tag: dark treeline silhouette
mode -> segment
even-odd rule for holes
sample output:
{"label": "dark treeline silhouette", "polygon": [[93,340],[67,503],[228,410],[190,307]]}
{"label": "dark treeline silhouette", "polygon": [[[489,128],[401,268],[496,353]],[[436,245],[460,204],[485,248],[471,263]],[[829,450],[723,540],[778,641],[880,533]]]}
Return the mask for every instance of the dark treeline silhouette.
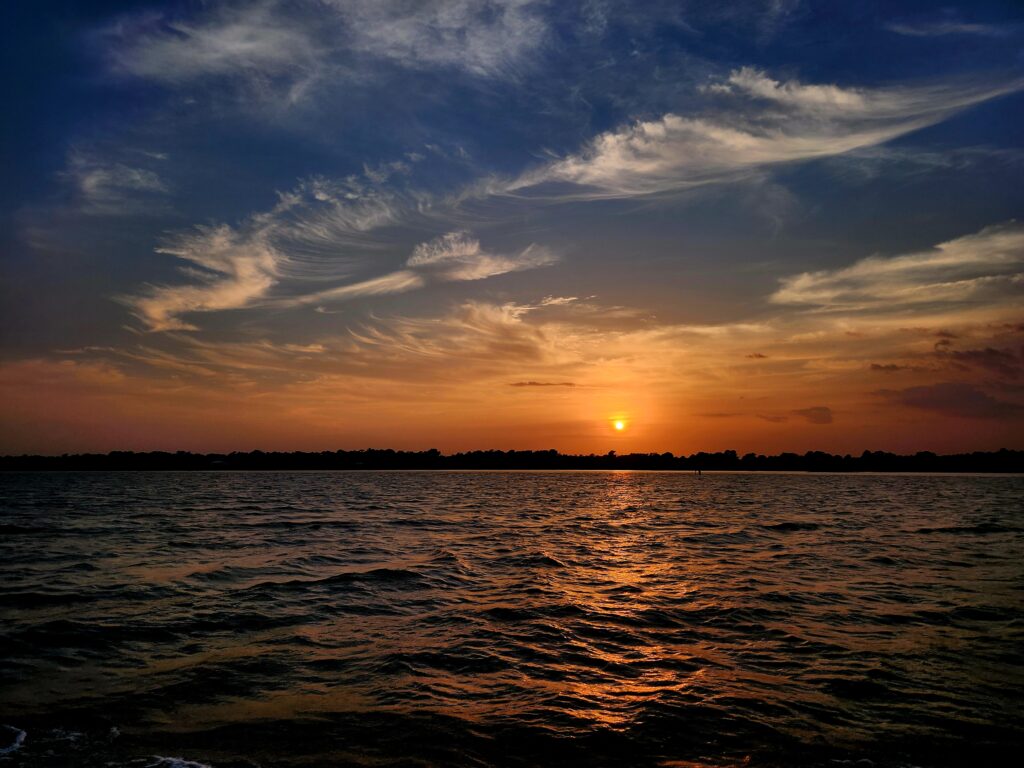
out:
{"label": "dark treeline silhouette", "polygon": [[1024,451],[1003,449],[999,451],[948,455],[921,452],[911,455],[865,451],[859,456],[843,456],[814,451],[803,454],[790,453],[768,456],[751,453],[741,456],[732,450],[713,453],[700,452],[687,456],[676,456],[670,453],[581,455],[562,454],[554,450],[541,451],[489,450],[445,455],[435,449],[417,452],[382,449],[352,451],[298,452],[237,452],[222,454],[117,451],[106,454],[83,454],[55,456],[0,456],[0,470],[365,470],[407,469],[412,470],[460,470],[464,469],[539,470],[703,470],[846,472],[881,471],[892,472],[1024,472]]}

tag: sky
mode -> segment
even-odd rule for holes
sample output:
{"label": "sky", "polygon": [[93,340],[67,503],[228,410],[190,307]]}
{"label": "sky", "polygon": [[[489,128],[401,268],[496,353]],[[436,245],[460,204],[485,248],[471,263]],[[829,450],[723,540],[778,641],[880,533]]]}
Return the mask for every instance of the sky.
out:
{"label": "sky", "polygon": [[657,0],[254,0],[250,2],[128,2],[35,0],[2,8],[4,117],[0,123],[5,183],[0,189],[0,454],[123,450],[556,449],[567,452],[830,451],[952,452],[1024,447],[1024,6],[1015,1],[970,3]]}

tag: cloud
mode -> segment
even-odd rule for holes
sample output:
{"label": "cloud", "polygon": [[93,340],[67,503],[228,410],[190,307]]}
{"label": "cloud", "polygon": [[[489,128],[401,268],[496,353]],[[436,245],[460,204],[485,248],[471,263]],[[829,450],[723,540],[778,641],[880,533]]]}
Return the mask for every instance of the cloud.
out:
{"label": "cloud", "polygon": [[476,370],[478,374],[501,375],[512,362],[517,365],[532,364],[539,365],[562,356],[544,328],[523,321],[532,308],[511,303],[499,305],[482,302],[470,301],[460,305],[448,314],[438,318],[396,317],[378,320],[373,324],[351,331],[352,338],[358,343],[361,355],[373,355],[378,365],[386,367],[391,364],[405,368],[414,360],[417,367],[424,371],[435,368],[438,375],[455,375],[454,360],[464,369],[468,367]]}
{"label": "cloud", "polygon": [[322,291],[288,300],[287,303],[297,305],[344,300],[363,297],[402,293],[422,287],[425,283],[424,279],[418,274],[409,270],[401,270],[378,277]]}
{"label": "cloud", "polygon": [[547,40],[547,21],[541,12],[545,4],[534,0],[423,0],[414,4],[398,0],[259,0],[253,3],[232,2],[204,7],[192,14],[147,13],[125,16],[98,35],[113,72],[176,86],[211,78],[243,80],[266,84],[281,81],[293,101],[315,80],[363,82],[373,73],[361,61],[386,62],[408,69],[451,69],[483,77],[511,76]]}
{"label": "cloud", "polygon": [[1013,32],[1014,25],[998,25],[950,20],[923,22],[893,22],[885,25],[885,29],[901,35],[915,37],[942,37],[952,35],[971,35],[996,38],[1010,36]]}
{"label": "cloud", "polygon": [[833,414],[830,408],[823,406],[818,406],[801,409],[792,410],[793,414],[802,418],[812,424],[822,425],[833,423]]}
{"label": "cloud", "polygon": [[534,381],[522,381],[510,383],[509,386],[521,388],[546,387],[574,387],[577,385],[572,382],[546,382]]}
{"label": "cloud", "polygon": [[1006,378],[1016,378],[1022,373],[1022,361],[1020,357],[1011,351],[987,347],[982,349],[968,350],[953,350],[937,352],[938,356],[962,366],[981,368]]}
{"label": "cloud", "polygon": [[706,116],[694,117],[670,113],[654,119],[642,120],[598,135],[579,152],[554,161],[526,173],[504,186],[507,193],[520,193],[544,185],[571,184],[576,190],[548,192],[556,197],[611,198],[667,193],[746,178],[774,165],[828,157],[879,144],[939,122],[972,105],[1022,88],[1020,80],[991,83],[962,82],[953,84],[869,89],[775,81],[759,70],[745,68],[734,70],[726,80],[704,88],[711,96],[741,102]]}
{"label": "cloud", "polygon": [[894,404],[910,408],[928,411],[947,416],[966,418],[993,419],[1017,416],[1024,412],[1024,406],[1011,402],[998,400],[969,383],[944,382],[930,385],[918,386],[900,390],[879,390],[874,393]]}
{"label": "cloud", "polygon": [[[337,184],[317,177],[301,182],[294,190],[280,194],[278,203],[270,210],[253,215],[237,225],[200,226],[191,231],[172,236],[156,252],[172,255],[192,265],[182,271],[195,282],[190,285],[153,286],[141,295],[122,298],[151,331],[196,330],[196,326],[180,318],[184,314],[245,308],[268,296],[272,288],[283,281],[300,285],[308,281],[340,281],[356,269],[357,254],[380,246],[370,239],[370,232],[395,221],[404,205],[393,196],[351,178]],[[367,295],[392,292],[401,276],[387,276],[344,287],[340,294]],[[311,303],[323,299],[314,292],[308,300],[294,299],[293,304]]]}
{"label": "cloud", "polygon": [[280,299],[273,303],[278,306],[296,306],[348,300],[363,297],[402,293],[422,287],[431,282],[475,281],[508,273],[550,265],[558,260],[551,251],[532,243],[516,255],[496,255],[485,252],[478,241],[466,232],[457,231],[448,233],[428,242],[415,246],[403,269],[380,276],[333,288]]}
{"label": "cloud", "polygon": [[329,0],[344,25],[351,50],[396,63],[407,68],[439,67],[465,70],[473,74],[490,77],[512,73],[525,57],[544,43],[547,33],[547,23],[540,11],[545,4],[531,0],[425,0],[411,4],[400,0]]}
{"label": "cloud", "polygon": [[558,258],[545,248],[532,244],[515,256],[489,254],[482,250],[479,241],[463,231],[454,231],[428,242],[417,245],[406,263],[408,267],[431,272],[441,279],[449,281],[466,281],[477,280],[512,272],[550,265]]}
{"label": "cloud", "polygon": [[[337,181],[316,177],[301,182],[294,190],[279,194],[278,203],[269,210],[253,215],[236,226],[203,227],[171,238],[158,252],[169,254],[201,268],[184,270],[198,285],[155,286],[141,296],[124,299],[150,330],[196,330],[196,326],[180,318],[187,313],[219,311],[260,305],[284,308],[323,304],[407,292],[432,283],[482,280],[504,274],[547,266],[558,262],[558,255],[534,242],[514,254],[489,253],[473,235],[460,229],[415,246],[400,269],[352,281],[352,276],[365,271],[373,253],[385,258],[399,247],[398,233],[381,231],[414,222],[422,226],[437,226],[437,217],[427,216],[432,202],[427,196],[394,191],[371,169],[362,178],[352,177]],[[551,299],[555,304],[569,299]]]}
{"label": "cloud", "polygon": [[891,257],[871,256],[842,269],[807,272],[781,279],[779,289],[769,298],[772,303],[786,305],[804,305],[830,312],[895,312],[903,310],[983,303],[990,305],[1015,301],[1024,285],[1024,227],[1012,222],[1004,225],[988,227],[979,232],[939,244],[930,250]]}
{"label": "cloud", "polygon": [[74,189],[79,211],[93,215],[124,215],[143,212],[160,207],[161,198],[169,192],[168,186],[155,171],[130,165],[83,151],[71,151],[64,177],[70,181]]}
{"label": "cloud", "polygon": [[546,296],[540,301],[540,306],[547,307],[551,307],[564,306],[578,302],[578,297]]}
{"label": "cloud", "polygon": [[282,12],[280,3],[264,1],[248,5],[225,4],[190,19],[173,18],[158,14],[127,17],[105,31],[102,36],[112,69],[119,73],[171,84],[182,84],[202,77],[294,75],[297,69],[306,70],[311,66],[319,48],[313,31]]}
{"label": "cloud", "polygon": [[169,254],[199,267],[188,272],[198,283],[190,285],[153,287],[146,295],[122,299],[133,308],[135,315],[153,331],[196,330],[195,326],[181,319],[181,315],[193,312],[206,312],[244,307],[265,294],[276,283],[282,256],[258,233],[250,237],[242,236],[227,226],[197,228],[194,233],[177,237],[172,244],[159,248],[158,252]]}

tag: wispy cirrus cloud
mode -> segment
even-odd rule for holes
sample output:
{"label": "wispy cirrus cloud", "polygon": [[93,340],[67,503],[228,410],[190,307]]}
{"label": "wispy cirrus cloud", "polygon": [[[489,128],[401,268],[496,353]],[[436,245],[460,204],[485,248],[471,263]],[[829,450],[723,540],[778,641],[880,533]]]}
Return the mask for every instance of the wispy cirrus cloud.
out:
{"label": "wispy cirrus cloud", "polygon": [[926,38],[937,37],[944,37],[952,35],[968,35],[997,38],[1013,35],[1016,25],[1001,25],[962,21],[952,18],[935,20],[892,22],[885,25],[886,30],[905,36]]}
{"label": "wispy cirrus cloud", "polygon": [[77,208],[82,213],[93,215],[122,215],[143,213],[160,207],[164,198],[170,190],[168,185],[157,172],[149,168],[131,164],[126,160],[74,149],[69,155],[63,176],[72,186]]}
{"label": "wispy cirrus cloud", "polygon": [[[856,89],[775,81],[759,70],[744,68],[708,88],[716,98],[741,99],[741,108],[707,117],[669,115],[597,136],[582,152],[559,159],[509,182],[472,184],[464,194],[443,198],[390,185],[391,178],[409,173],[407,161],[366,168],[364,176],[335,180],[314,177],[281,196],[273,209],[253,215],[236,228],[200,229],[161,250],[200,267],[193,286],[158,286],[130,303],[151,330],[191,328],[181,315],[251,306],[260,301],[278,307],[295,307],[407,292],[435,282],[471,281],[553,264],[558,257],[536,243],[511,254],[485,251],[478,240],[459,228],[416,246],[402,265],[393,262],[401,242],[390,229],[426,224],[432,229],[458,219],[461,203],[521,193],[530,196],[539,185],[568,184],[556,197],[622,197],[662,193],[747,177],[775,164],[827,156],[878,143],[939,120],[974,103],[1019,88],[1019,82],[994,84],[985,89],[960,85]],[[808,303],[811,283],[826,291],[821,274],[790,277],[772,299],[777,303]],[[367,269],[370,253],[380,254],[373,262],[392,260],[390,270]],[[707,326],[693,332],[709,334]]]}
{"label": "wispy cirrus cloud", "polygon": [[557,256],[547,248],[532,243],[516,255],[505,255],[489,253],[482,249],[479,241],[463,230],[446,234],[432,241],[417,245],[406,263],[408,267],[435,274],[439,279],[447,281],[473,281],[508,273],[547,266],[557,261]]}
{"label": "wispy cirrus cloud", "polygon": [[407,69],[449,69],[487,78],[514,74],[530,54],[545,43],[548,27],[541,0],[426,0],[412,4],[398,0],[259,0],[253,3],[232,2],[202,7],[196,13],[126,15],[99,33],[112,72],[180,87],[204,79],[240,79],[262,84],[283,83],[293,99],[317,79],[362,81],[371,76],[367,64],[384,62]]}
{"label": "wispy cirrus cloud", "polygon": [[795,81],[779,82],[756,68],[735,69],[726,80],[705,87],[710,95],[731,100],[725,107],[700,117],[669,113],[654,119],[642,120],[596,136],[582,150],[525,173],[504,187],[510,193],[545,194],[535,189],[544,185],[570,185],[571,189],[551,192],[552,196],[570,198],[616,198],[676,192],[708,184],[735,181],[780,164],[824,158],[883,143],[941,121],[970,106],[1023,88],[1024,79],[877,88],[846,88],[835,85],[810,85]]}
{"label": "wispy cirrus cloud", "polygon": [[352,50],[394,62],[406,68],[439,67],[464,70],[481,76],[495,76],[513,72],[526,55],[540,47],[545,41],[548,31],[547,20],[541,12],[548,3],[534,0],[428,0],[412,4],[397,0],[328,0],[343,24]]}
{"label": "wispy cirrus cloud", "polygon": [[[280,196],[277,206],[266,212],[254,215],[238,226],[203,226],[173,237],[157,251],[188,262],[185,272],[192,284],[154,286],[140,295],[121,298],[150,331],[198,330],[184,315],[246,308],[259,305],[283,308],[330,304],[362,298],[403,293],[437,282],[476,281],[508,273],[552,265],[559,257],[544,246],[531,244],[514,254],[487,252],[478,240],[466,231],[453,231],[415,246],[401,268],[371,277],[351,278],[367,271],[367,256],[377,251],[383,258],[398,245],[376,231],[416,216],[414,203],[351,180],[338,184],[315,178]],[[336,284],[323,289],[324,282]]]}
{"label": "wispy cirrus cloud", "polygon": [[557,262],[558,258],[552,251],[536,244],[531,244],[516,254],[503,255],[488,252],[482,248],[480,242],[466,231],[454,231],[415,246],[403,268],[383,275],[327,289],[281,299],[274,302],[278,306],[300,306],[344,301],[363,297],[402,293],[422,287],[432,282],[476,281],[509,273],[548,266]]}
{"label": "wispy cirrus cloud", "polygon": [[194,284],[154,287],[145,295],[121,299],[131,306],[135,315],[152,331],[197,330],[196,326],[182,318],[186,314],[239,308],[249,305],[253,300],[266,294],[277,280],[282,255],[261,234],[241,235],[227,226],[199,228],[193,233],[177,237],[174,242],[157,250],[162,253],[174,256],[192,265],[187,273],[195,280]]}
{"label": "wispy cirrus cloud", "polygon": [[985,228],[979,232],[936,245],[933,249],[890,257],[872,256],[840,269],[806,272],[781,279],[779,289],[769,297],[773,303],[781,305],[801,305],[832,313],[871,312],[889,313],[919,309],[927,310],[983,302],[990,307],[1018,301],[1024,286],[1024,226],[1015,223]]}
{"label": "wispy cirrus cloud", "polygon": [[[151,331],[196,330],[196,326],[182,317],[187,314],[246,308],[267,297],[273,288],[286,280],[301,284],[308,282],[341,282],[356,272],[367,254],[381,247],[371,232],[396,221],[411,206],[378,186],[354,177],[337,182],[317,177],[303,181],[295,188],[278,196],[278,203],[268,210],[252,215],[237,225],[202,226],[169,237],[156,252],[168,254],[188,263],[182,272],[192,280],[192,284],[151,286],[143,293],[120,298]],[[365,280],[360,292],[366,295],[393,292],[398,280],[384,281]]]}
{"label": "wispy cirrus cloud", "polygon": [[320,48],[314,29],[288,17],[280,4],[271,0],[264,0],[248,5],[235,4],[217,5],[193,17],[175,17],[154,13],[124,17],[101,32],[111,69],[117,73],[172,84],[181,84],[205,77],[271,77],[281,75],[295,76],[313,66]]}

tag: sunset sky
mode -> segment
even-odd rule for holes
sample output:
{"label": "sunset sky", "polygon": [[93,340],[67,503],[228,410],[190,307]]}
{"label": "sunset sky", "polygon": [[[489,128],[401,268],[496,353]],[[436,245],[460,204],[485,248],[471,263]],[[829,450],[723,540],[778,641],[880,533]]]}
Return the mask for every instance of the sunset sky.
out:
{"label": "sunset sky", "polygon": [[946,452],[1024,447],[1024,7],[1018,2],[929,3],[774,0],[673,2],[498,0],[258,0],[254,2],[39,2],[4,3],[3,184],[0,205],[0,453],[130,450],[247,450],[553,448],[568,452],[877,450]]}

